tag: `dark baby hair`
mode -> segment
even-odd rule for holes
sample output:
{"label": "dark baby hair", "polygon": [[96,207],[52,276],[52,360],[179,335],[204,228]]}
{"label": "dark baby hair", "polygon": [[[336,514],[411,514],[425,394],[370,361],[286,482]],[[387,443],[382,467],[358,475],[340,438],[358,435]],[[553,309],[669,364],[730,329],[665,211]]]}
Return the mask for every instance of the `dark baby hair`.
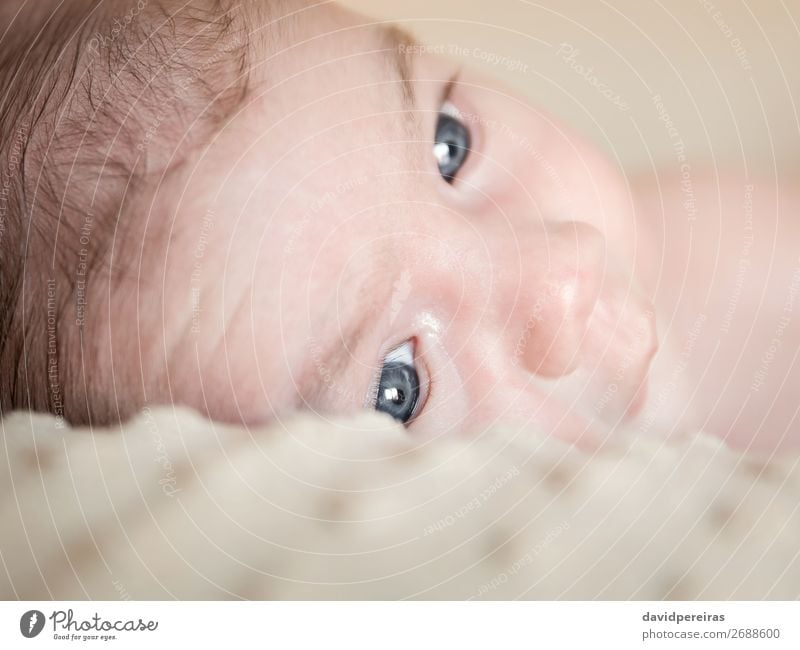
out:
{"label": "dark baby hair", "polygon": [[161,177],[179,172],[187,153],[207,139],[247,93],[247,30],[235,5],[224,0],[173,2],[149,0],[74,0],[70,2],[5,0],[0,11],[0,415],[16,408],[51,412],[71,424],[104,423],[122,419],[138,406],[135,399],[120,400],[107,387],[117,380],[103,346],[115,302],[132,298],[120,294],[119,278],[135,274],[142,248],[166,232],[168,219],[135,217],[146,212]]}

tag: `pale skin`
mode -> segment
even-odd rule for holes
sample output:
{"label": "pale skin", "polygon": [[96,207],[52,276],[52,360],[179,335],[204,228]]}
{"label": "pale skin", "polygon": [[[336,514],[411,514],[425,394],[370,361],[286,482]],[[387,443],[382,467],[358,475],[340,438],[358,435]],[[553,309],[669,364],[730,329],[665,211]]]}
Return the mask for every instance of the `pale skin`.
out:
{"label": "pale skin", "polygon": [[[693,179],[704,217],[687,220],[675,179],[628,179],[588,143],[508,89],[444,59],[413,50],[397,34],[330,3],[300,13],[287,29],[259,31],[259,13],[252,7],[252,93],[248,104],[193,159],[190,166],[162,183],[150,213],[172,221],[169,242],[145,247],[139,269],[113,310],[109,331],[115,370],[141,389],[140,400],[186,404],[216,419],[258,425],[301,407],[330,415],[371,408],[386,353],[408,342],[421,387],[408,434],[421,436],[461,435],[500,420],[531,424],[552,435],[587,446],[598,444],[622,427],[645,434],[709,430],[737,446],[769,451],[798,445],[792,432],[800,330],[792,319],[757,391],[752,383],[781,313],[797,261],[797,197],[767,182],[755,182],[752,262],[740,292],[734,284],[742,247],[742,180]],[[448,110],[471,134],[470,152],[451,185],[441,174],[433,140],[446,93]],[[684,365],[680,353],[699,315],[702,325]],[[398,51],[404,54],[408,85],[398,79]],[[728,314],[733,291],[741,293],[734,315]]]}

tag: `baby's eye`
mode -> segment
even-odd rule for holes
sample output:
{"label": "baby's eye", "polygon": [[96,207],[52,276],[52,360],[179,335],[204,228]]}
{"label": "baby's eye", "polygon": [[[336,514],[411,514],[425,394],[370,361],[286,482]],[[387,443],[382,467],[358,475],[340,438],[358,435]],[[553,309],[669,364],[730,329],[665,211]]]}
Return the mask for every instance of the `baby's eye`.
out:
{"label": "baby's eye", "polygon": [[457,109],[447,101],[439,112],[436,127],[433,150],[441,175],[448,183],[452,184],[456,176],[466,160],[470,149],[471,141],[469,128],[459,119]]}
{"label": "baby's eye", "polygon": [[409,341],[389,352],[384,359],[379,380],[377,384],[374,404],[377,411],[386,413],[406,425],[417,414],[421,393],[419,376],[415,364],[413,343]]}

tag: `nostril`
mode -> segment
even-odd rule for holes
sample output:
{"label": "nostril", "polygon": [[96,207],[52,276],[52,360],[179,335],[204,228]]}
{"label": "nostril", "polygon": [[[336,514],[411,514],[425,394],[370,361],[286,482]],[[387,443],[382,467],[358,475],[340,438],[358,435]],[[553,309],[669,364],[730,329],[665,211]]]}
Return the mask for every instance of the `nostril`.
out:
{"label": "nostril", "polygon": [[[613,401],[618,408],[609,408],[609,414],[613,415],[621,407],[629,416],[638,411],[644,401],[650,364],[658,348],[658,340],[654,310],[651,304],[633,293],[630,287],[615,286],[613,290],[604,290],[590,321],[586,338],[582,350],[582,362],[591,372],[594,382],[603,396],[600,400],[605,408],[606,402]],[[613,400],[609,398],[613,386]]]}

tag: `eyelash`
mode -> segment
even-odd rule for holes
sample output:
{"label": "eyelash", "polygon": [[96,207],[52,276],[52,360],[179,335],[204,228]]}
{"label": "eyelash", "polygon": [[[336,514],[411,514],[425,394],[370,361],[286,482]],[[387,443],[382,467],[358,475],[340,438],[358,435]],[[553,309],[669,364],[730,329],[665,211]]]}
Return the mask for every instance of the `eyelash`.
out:
{"label": "eyelash", "polygon": [[474,149],[475,143],[474,125],[471,120],[467,120],[452,99],[453,91],[459,75],[455,75],[445,86],[439,100],[439,107],[437,111],[433,139],[438,172],[448,184],[453,185],[461,174],[464,167],[469,162],[470,154]]}
{"label": "eyelash", "polygon": [[418,341],[414,336],[384,350],[380,357],[380,366],[371,381],[367,393],[366,406],[371,410],[376,410],[378,398],[378,390],[383,370],[392,353],[408,343],[411,347],[413,352],[412,356],[413,364],[420,379],[419,384],[419,396],[412,415],[408,421],[402,425],[407,428],[413,425],[415,421],[427,406],[432,390],[433,381],[427,366],[418,353]]}
{"label": "eyelash", "polygon": [[439,101],[439,106],[442,106],[452,100],[452,95],[455,85],[458,81],[461,74],[460,68],[447,82],[444,87],[440,96]]}

